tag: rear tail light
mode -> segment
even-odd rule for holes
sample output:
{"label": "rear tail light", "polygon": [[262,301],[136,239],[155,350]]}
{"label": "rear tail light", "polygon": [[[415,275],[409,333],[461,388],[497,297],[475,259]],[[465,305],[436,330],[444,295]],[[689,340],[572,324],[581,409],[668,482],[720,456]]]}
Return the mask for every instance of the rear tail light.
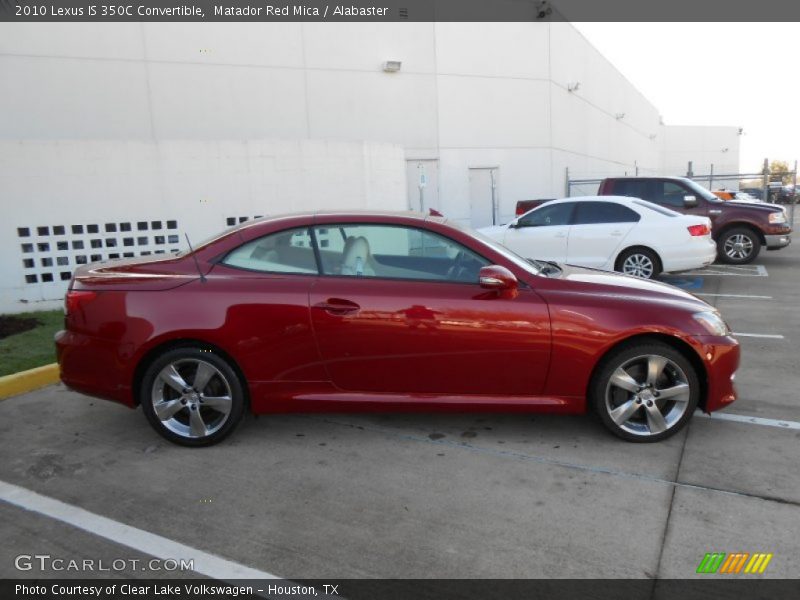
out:
{"label": "rear tail light", "polygon": [[68,290],[65,299],[64,311],[66,315],[74,314],[79,310],[81,306],[94,299],[97,295],[97,293],[93,291],[88,291]]}
{"label": "rear tail light", "polygon": [[694,225],[687,228],[691,236],[702,236],[709,235],[711,230],[707,225],[704,224],[700,225]]}
{"label": "rear tail light", "polygon": [[515,212],[515,216],[522,216],[526,211],[524,208],[524,207],[518,205],[516,208]]}

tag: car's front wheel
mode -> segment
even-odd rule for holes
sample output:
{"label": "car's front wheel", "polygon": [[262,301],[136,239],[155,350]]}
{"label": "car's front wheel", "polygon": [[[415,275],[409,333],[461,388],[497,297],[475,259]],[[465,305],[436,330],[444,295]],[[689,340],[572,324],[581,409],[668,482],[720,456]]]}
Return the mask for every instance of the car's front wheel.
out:
{"label": "car's front wheel", "polygon": [[608,429],[623,439],[634,442],[656,442],[675,434],[688,422],[697,406],[701,393],[699,380],[695,369],[685,356],[669,345],[654,341],[621,348],[604,358],[593,379],[590,391],[590,400],[601,419]]}
{"label": "car's front wheel", "polygon": [[753,261],[758,255],[761,249],[761,244],[759,238],[752,229],[745,227],[739,227],[727,231],[721,236],[718,242],[718,255],[723,262],[731,264],[745,264]]}
{"label": "car's front wheel", "polygon": [[187,446],[203,446],[217,443],[231,433],[241,419],[244,411],[245,397],[242,385],[236,373],[226,360],[211,350],[197,347],[182,347],[165,352],[153,361],[145,372],[140,390],[140,402],[147,419],[157,432],[170,441]]}

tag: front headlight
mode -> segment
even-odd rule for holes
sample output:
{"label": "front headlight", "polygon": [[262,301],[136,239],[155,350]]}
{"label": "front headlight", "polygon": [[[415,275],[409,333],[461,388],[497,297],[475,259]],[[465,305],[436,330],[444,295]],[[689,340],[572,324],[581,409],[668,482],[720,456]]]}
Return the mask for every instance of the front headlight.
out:
{"label": "front headlight", "polygon": [[785,213],[783,211],[779,212],[773,212],[769,214],[768,219],[769,223],[774,224],[779,224],[786,223],[787,221]]}
{"label": "front headlight", "polygon": [[698,322],[711,334],[717,336],[725,336],[730,334],[731,332],[728,326],[722,318],[717,312],[709,311],[694,313],[693,318]]}

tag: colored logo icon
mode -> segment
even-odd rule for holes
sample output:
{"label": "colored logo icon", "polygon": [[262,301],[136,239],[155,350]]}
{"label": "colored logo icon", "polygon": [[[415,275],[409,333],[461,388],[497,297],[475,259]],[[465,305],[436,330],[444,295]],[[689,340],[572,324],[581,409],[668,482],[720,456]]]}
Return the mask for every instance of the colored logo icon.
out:
{"label": "colored logo icon", "polygon": [[772,558],[773,553],[732,553],[728,554],[719,552],[717,553],[706,553],[704,557],[697,568],[696,573],[705,574],[763,574]]}

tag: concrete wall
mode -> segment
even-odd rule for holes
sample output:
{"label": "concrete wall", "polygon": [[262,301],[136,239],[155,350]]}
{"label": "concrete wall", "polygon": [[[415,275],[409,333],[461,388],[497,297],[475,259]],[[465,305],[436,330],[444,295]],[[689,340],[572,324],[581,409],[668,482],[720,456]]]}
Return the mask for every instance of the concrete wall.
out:
{"label": "concrete wall", "polygon": [[[664,148],[664,173],[676,175],[686,175],[688,160],[693,162],[693,172],[697,175],[709,175],[712,165],[715,174],[733,174],[739,172],[740,136],[738,127],[671,126],[666,128]],[[738,189],[738,181],[721,181],[719,186],[714,187],[726,186],[732,189]]]}
{"label": "concrete wall", "polygon": [[[419,208],[418,165],[423,158],[428,172],[423,208],[434,207],[464,224],[487,225],[493,217],[499,223],[512,218],[517,199],[563,196],[567,169],[574,179],[661,171],[694,158],[696,165],[718,160],[714,152],[723,143],[699,129],[670,133],[654,107],[569,23],[331,23],[180,24],[0,23],[0,81],[13,93],[0,96],[0,133],[5,155],[20,155],[1,166],[5,184],[0,190],[0,207],[13,218],[6,230],[38,225],[44,213],[60,222],[62,206],[85,222],[132,218],[137,207],[179,217],[189,207],[202,207],[186,224],[193,236],[218,226],[223,214],[249,215],[304,208],[362,206],[374,194],[377,206]],[[24,278],[18,253],[0,267],[15,283]],[[387,60],[402,60],[400,73],[384,73],[380,65]],[[738,162],[738,148],[726,139],[730,160]],[[593,193],[592,185],[573,193]],[[55,295],[42,287],[41,297]]]}
{"label": "concrete wall", "polygon": [[0,195],[4,217],[0,227],[0,312],[17,312],[50,305],[61,298],[72,270],[79,264],[130,255],[166,253],[186,246],[185,233],[196,243],[236,222],[262,215],[337,207],[402,210],[407,200],[402,147],[395,145],[361,142],[315,141],[102,141],[64,140],[60,141],[0,141]]}

